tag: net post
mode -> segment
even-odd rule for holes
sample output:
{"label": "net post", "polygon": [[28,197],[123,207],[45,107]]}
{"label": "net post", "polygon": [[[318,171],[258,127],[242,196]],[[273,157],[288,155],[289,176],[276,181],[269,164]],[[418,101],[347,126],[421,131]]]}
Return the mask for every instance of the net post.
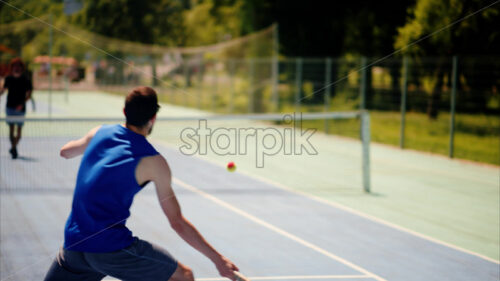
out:
{"label": "net post", "polygon": [[248,111],[249,113],[253,113],[254,111],[254,79],[255,72],[255,62],[253,58],[250,58],[249,63],[249,81],[248,100]]}
{"label": "net post", "polygon": [[[328,113],[330,105],[331,85],[331,77],[332,59],[328,56],[325,61],[325,82],[324,103],[324,111]],[[324,128],[325,134],[328,134],[328,119],[325,119],[324,124]]]}
{"label": "net post", "polygon": [[302,87],[302,58],[298,57],[300,58],[296,58],[296,67],[295,88],[295,111],[298,112],[300,111],[300,106],[301,100],[300,102]]}
{"label": "net post", "polygon": [[400,143],[400,148],[404,150],[405,138],[405,126],[406,104],[407,92],[408,70],[408,57],[405,56],[403,59],[403,81],[401,95],[401,112]]}
{"label": "net post", "polygon": [[366,67],[367,61],[366,57],[362,57],[361,60],[361,68],[360,87],[360,109],[362,110],[366,109]]}
{"label": "net post", "polygon": [[370,127],[370,116],[368,111],[362,110],[361,112],[360,110],[361,130],[362,154],[362,166],[363,188],[365,192],[370,193],[371,189],[370,182],[371,181],[370,176],[370,134],[371,136]]}
{"label": "net post", "polygon": [[458,60],[457,56],[453,56],[452,63],[452,87],[451,91],[450,110],[450,128],[449,151],[449,157],[452,158],[454,157],[454,141],[455,121],[455,112],[456,102],[457,80],[458,80],[457,73],[457,68]]}

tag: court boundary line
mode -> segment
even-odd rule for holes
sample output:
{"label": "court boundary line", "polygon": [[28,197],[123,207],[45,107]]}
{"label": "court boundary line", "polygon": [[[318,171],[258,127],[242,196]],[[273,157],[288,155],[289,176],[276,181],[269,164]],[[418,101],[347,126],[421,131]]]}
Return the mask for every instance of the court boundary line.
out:
{"label": "court boundary line", "polygon": [[369,220],[389,227],[415,236],[428,241],[468,254],[478,257],[482,259],[496,264],[500,264],[500,261],[494,259],[478,253],[471,251],[441,240],[429,236],[396,224],[376,217],[372,215],[354,209],[336,202],[330,201],[298,190],[294,190],[287,186],[285,186],[272,180],[248,173],[243,172],[241,173],[247,176],[252,177],[264,183],[275,186],[280,189],[306,197],[313,200],[342,210],[359,216]]}
{"label": "court boundary line", "polygon": [[[316,280],[329,279],[371,279],[372,277],[365,275],[293,275],[291,276],[249,276],[248,278],[251,280],[289,280],[312,279]],[[195,278],[196,281],[226,281],[229,279],[222,277],[203,277],[199,278]],[[112,278],[106,278],[102,280],[106,281],[118,281],[119,279]]]}
{"label": "court boundary line", "polygon": [[211,201],[222,207],[223,207],[260,225],[289,239],[332,259],[359,272],[364,273],[366,276],[379,281],[387,281],[387,280],[361,267],[326,250],[295,235],[280,228],[257,217],[222,200],[175,177],[173,177],[173,182],[178,185]]}
{"label": "court boundary line", "polygon": [[[248,278],[251,280],[290,280],[309,279],[307,280],[313,279],[317,280],[326,279],[369,279],[373,277],[365,275],[295,275],[293,276],[249,276]],[[212,278],[195,278],[195,280],[200,281],[224,281],[228,278],[217,277]]]}
{"label": "court boundary line", "polygon": [[[432,237],[407,228],[363,212],[341,204],[337,202],[330,201],[302,191],[292,189],[292,188],[282,184],[255,174],[243,171],[237,171],[244,175],[275,187],[310,199],[350,213],[397,230],[443,246],[447,247],[460,252],[472,255],[495,264],[500,264],[500,261],[475,252]],[[225,168],[224,165],[206,157],[202,157],[197,155],[190,156],[195,157],[200,160],[210,163],[219,167]],[[172,149],[176,152],[178,152],[173,145],[170,144],[165,141],[154,138],[153,142],[163,145]]]}

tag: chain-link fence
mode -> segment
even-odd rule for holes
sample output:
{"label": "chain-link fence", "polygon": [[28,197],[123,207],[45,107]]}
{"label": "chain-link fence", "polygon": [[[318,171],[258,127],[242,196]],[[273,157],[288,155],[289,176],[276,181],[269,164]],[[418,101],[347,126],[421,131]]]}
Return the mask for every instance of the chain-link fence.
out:
{"label": "chain-link fence", "polygon": [[[374,59],[357,57],[331,58],[259,58],[213,59],[196,56],[187,57],[167,55],[151,57],[127,57],[125,63],[111,59],[100,59],[88,64],[84,71],[67,67],[56,68],[51,87],[69,92],[80,89],[95,90],[124,94],[137,85],[152,85],[157,89],[163,102],[220,113],[283,112],[297,111],[310,112],[367,109],[372,113],[372,140],[376,142],[495,164],[500,164],[500,58],[472,57],[410,58],[392,58],[378,61]],[[331,133],[357,137],[349,127],[359,126],[350,120],[345,122],[325,123],[324,130]],[[35,76],[35,89],[48,89],[47,76]],[[84,78],[71,84],[70,73],[84,73]],[[34,69],[35,73],[44,73],[40,69]]]}

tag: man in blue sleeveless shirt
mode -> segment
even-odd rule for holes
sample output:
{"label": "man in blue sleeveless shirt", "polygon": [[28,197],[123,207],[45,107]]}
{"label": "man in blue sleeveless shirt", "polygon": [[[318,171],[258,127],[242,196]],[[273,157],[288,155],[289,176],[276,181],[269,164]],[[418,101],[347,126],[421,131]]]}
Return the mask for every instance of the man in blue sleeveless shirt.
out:
{"label": "man in blue sleeveless shirt", "polygon": [[86,135],[80,139],[68,142],[59,152],[63,158],[72,158],[83,154],[77,178],[71,212],[66,223],[64,244],[46,275],[45,280],[101,280],[107,275],[124,280],[137,281],[170,280],[177,281],[194,280],[193,274],[190,268],[178,262],[164,249],[133,236],[131,232],[125,225],[134,196],[147,182],[154,181],[161,206],[171,226],[186,242],[209,258],[215,265],[221,276],[234,280],[234,271],[238,270],[234,264],[215,250],[182,214],[177,200],[171,186],[171,172],[166,161],[145,138],[151,131],[156,119],[156,114],[159,108],[155,91],[148,87],[138,87],[127,96],[124,111],[126,118],[126,125],[104,125],[93,129]]}

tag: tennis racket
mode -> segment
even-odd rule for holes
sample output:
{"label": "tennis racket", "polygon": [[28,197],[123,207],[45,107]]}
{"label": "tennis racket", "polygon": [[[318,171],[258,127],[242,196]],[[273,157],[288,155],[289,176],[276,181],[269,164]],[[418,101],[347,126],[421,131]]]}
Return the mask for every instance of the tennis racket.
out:
{"label": "tennis racket", "polygon": [[32,111],[35,112],[36,112],[36,104],[34,99],[33,98],[32,96],[30,99],[32,107]]}
{"label": "tennis racket", "polygon": [[234,271],[234,279],[237,281],[250,281],[250,279],[249,279],[239,272],[238,271]]}

